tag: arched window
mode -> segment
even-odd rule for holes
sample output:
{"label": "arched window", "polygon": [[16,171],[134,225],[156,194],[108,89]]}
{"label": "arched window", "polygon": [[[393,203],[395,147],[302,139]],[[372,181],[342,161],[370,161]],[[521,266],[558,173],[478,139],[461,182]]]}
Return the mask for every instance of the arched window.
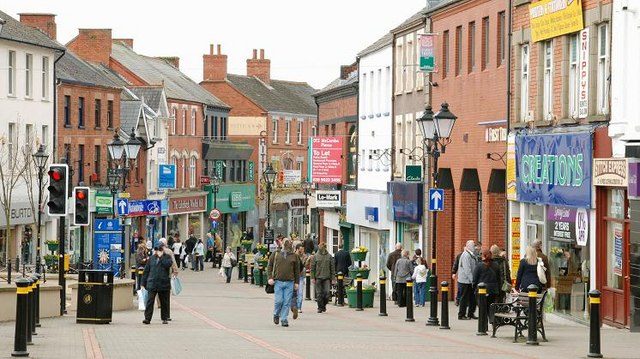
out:
{"label": "arched window", "polygon": [[185,188],[186,186],[187,181],[186,180],[186,158],[182,158],[181,161],[181,180],[182,188]]}
{"label": "arched window", "polygon": [[192,188],[196,186],[196,166],[197,160],[195,156],[192,156],[190,159],[189,173],[190,185]]}

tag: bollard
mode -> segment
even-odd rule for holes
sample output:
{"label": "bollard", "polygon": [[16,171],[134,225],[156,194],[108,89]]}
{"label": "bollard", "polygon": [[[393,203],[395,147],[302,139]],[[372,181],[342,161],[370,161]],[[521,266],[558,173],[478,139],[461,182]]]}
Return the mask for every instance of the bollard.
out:
{"label": "bollard", "polygon": [[11,284],[12,268],[11,261],[12,260],[8,259],[7,270],[7,283],[10,284]]}
{"label": "bollard", "polygon": [[600,319],[600,297],[601,293],[597,290],[593,290],[589,292],[590,318],[590,325],[589,346],[589,350],[588,357],[593,358],[602,358],[603,356],[601,353],[601,335],[600,330],[601,326]]}
{"label": "bollard", "polygon": [[32,336],[32,332],[31,328],[32,324],[32,314],[33,292],[33,283],[31,279],[27,277],[24,278],[29,281],[29,285],[27,287],[27,302],[26,333],[27,345],[33,345]]}
{"label": "bollard", "polygon": [[449,285],[447,281],[443,281],[441,284],[442,301],[441,302],[441,316],[440,329],[450,329],[449,322],[448,299]]}
{"label": "bollard", "polygon": [[337,299],[337,305],[340,306],[344,306],[344,276],[342,272],[338,272],[337,275],[337,287],[336,291]]}
{"label": "bollard", "polygon": [[28,294],[30,283],[28,279],[24,278],[20,278],[15,281],[17,286],[16,315],[14,342],[14,349],[10,356],[17,357],[24,357],[29,356],[27,349],[27,339],[26,334],[27,334]]}
{"label": "bollard", "polygon": [[259,280],[260,282],[259,286],[262,287],[264,286],[265,279],[264,278],[264,269],[263,265],[259,265]]}
{"label": "bollard", "polygon": [[538,286],[532,284],[528,286],[528,301],[529,299],[528,308],[528,338],[526,344],[529,345],[539,345],[537,338],[537,309],[536,307]]}
{"label": "bollard", "polygon": [[248,261],[245,261],[243,266],[244,270],[244,283],[248,283]]}
{"label": "bollard", "polygon": [[357,285],[356,290],[356,311],[363,311],[363,294],[362,290],[363,290],[362,276],[359,272],[356,277],[356,281]]}
{"label": "bollard", "polygon": [[135,295],[137,290],[137,283],[136,272],[136,268],[135,266],[131,266],[131,279],[132,279],[134,283],[133,290],[133,295]]}
{"label": "bollard", "polygon": [[142,267],[137,269],[137,274],[136,291],[141,289],[141,283],[143,276],[144,270]]}
{"label": "bollard", "polygon": [[37,278],[36,282],[35,291],[35,327],[41,327],[39,319],[40,315],[40,281],[41,275],[38,273],[36,273],[35,276]]}
{"label": "bollard", "polygon": [[383,275],[379,277],[380,291],[380,311],[379,316],[388,316],[386,309],[386,278],[383,273]]}
{"label": "bollard", "polygon": [[410,277],[406,281],[406,317],[405,321],[408,322],[413,322],[415,321],[413,313],[413,281]]}
{"label": "bollard", "polygon": [[29,278],[32,282],[32,287],[31,285],[32,291],[30,301],[30,308],[31,312],[30,323],[30,328],[32,336],[37,335],[36,328],[36,291],[37,279],[35,275],[33,275]]}
{"label": "bollard", "polygon": [[238,258],[238,280],[242,280],[243,276],[243,263],[239,256],[235,258]]}
{"label": "bollard", "polygon": [[311,300],[311,273],[309,269],[307,269],[306,272],[306,276],[305,280],[306,284],[305,293],[305,300]]}
{"label": "bollard", "polygon": [[253,286],[255,284],[254,271],[254,266],[253,262],[250,262],[249,267],[249,271],[251,279],[250,282]]}
{"label": "bollard", "polygon": [[487,335],[488,326],[487,315],[487,294],[486,283],[482,282],[478,284],[477,300],[479,312],[478,317],[478,327],[476,335],[483,336]]}
{"label": "bollard", "polygon": [[[438,326],[439,322],[437,314],[437,308],[438,300],[437,296],[438,292],[437,287],[437,276],[432,274],[430,277],[430,290],[429,288],[430,296],[430,315],[427,321],[426,326]],[[432,261],[436,261],[433,258]]]}

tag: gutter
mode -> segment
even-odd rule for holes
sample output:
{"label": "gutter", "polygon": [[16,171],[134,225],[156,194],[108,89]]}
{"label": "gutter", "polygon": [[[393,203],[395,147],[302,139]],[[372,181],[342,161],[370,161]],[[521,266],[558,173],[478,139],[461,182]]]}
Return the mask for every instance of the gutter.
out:
{"label": "gutter", "polygon": [[57,88],[60,83],[56,75],[56,69],[57,63],[65,54],[66,50],[62,50],[59,56],[54,60],[54,64],[53,68],[54,72],[54,76],[53,95],[52,93],[53,99],[53,146],[51,150],[52,158],[54,160],[58,158],[57,154],[58,144],[58,138],[57,133],[58,135],[57,122]]}
{"label": "gutter", "polygon": [[[506,109],[507,111],[506,116],[507,122],[506,126],[507,132],[507,148],[508,146],[508,138],[511,131],[511,100],[512,96],[511,83],[511,74],[512,50],[512,28],[513,24],[512,21],[513,5],[511,0],[506,0],[508,3],[508,26],[506,50],[508,51],[507,64],[507,102]],[[506,258],[510,258],[509,248],[510,232],[509,228],[510,222],[510,201],[505,197],[506,205],[505,222],[505,244]],[[507,188],[507,183],[505,183],[505,192]],[[507,181],[506,174],[505,176],[505,182]]]}

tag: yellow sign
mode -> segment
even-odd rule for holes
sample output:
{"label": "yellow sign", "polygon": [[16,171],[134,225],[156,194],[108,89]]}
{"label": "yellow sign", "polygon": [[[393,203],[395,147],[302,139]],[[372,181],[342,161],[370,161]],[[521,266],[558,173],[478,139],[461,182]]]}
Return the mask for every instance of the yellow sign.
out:
{"label": "yellow sign", "polygon": [[512,279],[516,279],[517,273],[520,263],[520,240],[521,236],[520,227],[520,217],[513,217],[511,220],[511,275]]}
{"label": "yellow sign", "polygon": [[127,199],[131,197],[130,193],[126,192],[122,192],[118,194],[118,197],[121,198],[125,198]]}
{"label": "yellow sign", "polygon": [[562,35],[583,30],[582,0],[542,0],[529,5],[529,10],[532,41],[536,42],[556,37]]}
{"label": "yellow sign", "polygon": [[516,166],[515,139],[515,135],[508,135],[507,143],[506,166],[506,175],[507,199],[513,201],[517,201],[517,193]]}

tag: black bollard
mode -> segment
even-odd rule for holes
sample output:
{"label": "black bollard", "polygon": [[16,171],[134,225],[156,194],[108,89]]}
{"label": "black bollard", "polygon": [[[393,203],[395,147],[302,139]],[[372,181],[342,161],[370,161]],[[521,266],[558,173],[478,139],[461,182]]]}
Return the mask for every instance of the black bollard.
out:
{"label": "black bollard", "polygon": [[406,317],[405,321],[408,322],[413,322],[415,321],[413,311],[413,281],[410,277],[406,281]]}
{"label": "black bollard", "polygon": [[337,287],[336,291],[337,299],[337,305],[340,306],[344,306],[344,276],[342,272],[338,272],[337,275]]}
{"label": "black bollard", "polygon": [[7,266],[7,283],[10,284],[11,284],[12,268],[11,261],[9,258]]}
{"label": "black bollard", "polygon": [[17,357],[25,357],[29,356],[27,349],[27,339],[26,335],[27,333],[28,297],[30,282],[27,278],[21,278],[16,280],[17,291],[15,332],[14,337],[14,349],[10,356]]}
{"label": "black bollard", "polygon": [[249,267],[249,271],[251,278],[250,282],[252,285],[255,284],[254,271],[254,266],[253,262],[250,262]]}
{"label": "black bollard", "polygon": [[245,261],[243,266],[244,270],[244,283],[248,283],[248,263],[249,262]]}
{"label": "black bollard", "polygon": [[305,300],[311,300],[311,274],[310,270],[307,269],[305,275],[306,275],[305,282],[306,285],[305,290]]}
{"label": "black bollard", "polygon": [[259,265],[259,282],[260,282],[259,286],[262,287],[264,286],[265,279],[264,276],[264,269],[263,265]]}
{"label": "black bollard", "polygon": [[238,258],[238,280],[242,280],[243,276],[243,263],[240,257],[239,256],[235,258]]}
{"label": "black bollard", "polygon": [[601,353],[601,335],[600,330],[601,326],[600,319],[600,299],[601,293],[597,290],[593,290],[589,292],[590,316],[590,325],[589,346],[589,350],[588,357],[593,358],[602,358],[603,356]]}
{"label": "black bollard", "polygon": [[137,290],[136,268],[137,267],[133,266],[131,268],[131,278],[134,282],[133,289],[133,295],[135,295]]}
{"label": "black bollard", "polygon": [[40,282],[41,274],[37,273],[35,275],[37,279],[35,289],[35,326],[37,327],[41,327],[39,319],[40,315]]}
{"label": "black bollard", "polygon": [[478,317],[478,326],[476,335],[483,336],[487,335],[488,326],[487,317],[487,294],[486,283],[482,282],[478,284],[477,300],[479,312]]}
{"label": "black bollard", "polygon": [[536,306],[537,302],[537,295],[538,287],[533,284],[528,286],[528,301],[529,299],[528,308],[528,338],[526,344],[529,345],[539,345],[537,338],[537,310]]}
{"label": "black bollard", "polygon": [[[430,296],[430,315],[427,321],[426,326],[438,326],[439,322],[437,314],[437,308],[438,300],[437,296],[438,292],[437,287],[437,276],[432,274],[430,277],[430,290],[429,288]],[[436,259],[432,259],[433,262]]]}
{"label": "black bollard", "polygon": [[141,281],[143,276],[144,270],[142,267],[140,269],[139,267],[137,271],[136,292],[141,289]]}
{"label": "black bollard", "polygon": [[383,275],[379,277],[380,291],[380,311],[379,316],[388,316],[386,308],[386,278],[383,273]]}
{"label": "black bollard", "polygon": [[448,299],[449,285],[447,281],[443,281],[441,284],[442,301],[441,302],[441,316],[440,329],[450,329],[449,322]]}
{"label": "black bollard", "polygon": [[26,330],[27,345],[33,345],[32,336],[32,329],[31,331],[32,322],[33,316],[32,318],[33,288],[33,281],[28,277],[24,279],[29,280],[29,284],[27,287],[27,316],[26,323],[27,321]]}
{"label": "black bollard", "polygon": [[36,292],[37,280],[38,280],[35,275],[34,275],[30,277],[30,278],[32,282],[32,287],[31,285],[32,290],[30,302],[31,315],[30,322],[30,328],[32,335],[37,335],[36,328],[36,306],[37,308],[36,299]]}
{"label": "black bollard", "polygon": [[362,290],[363,290],[362,276],[359,272],[356,277],[356,281],[357,285],[356,290],[356,311],[363,311],[363,294]]}

